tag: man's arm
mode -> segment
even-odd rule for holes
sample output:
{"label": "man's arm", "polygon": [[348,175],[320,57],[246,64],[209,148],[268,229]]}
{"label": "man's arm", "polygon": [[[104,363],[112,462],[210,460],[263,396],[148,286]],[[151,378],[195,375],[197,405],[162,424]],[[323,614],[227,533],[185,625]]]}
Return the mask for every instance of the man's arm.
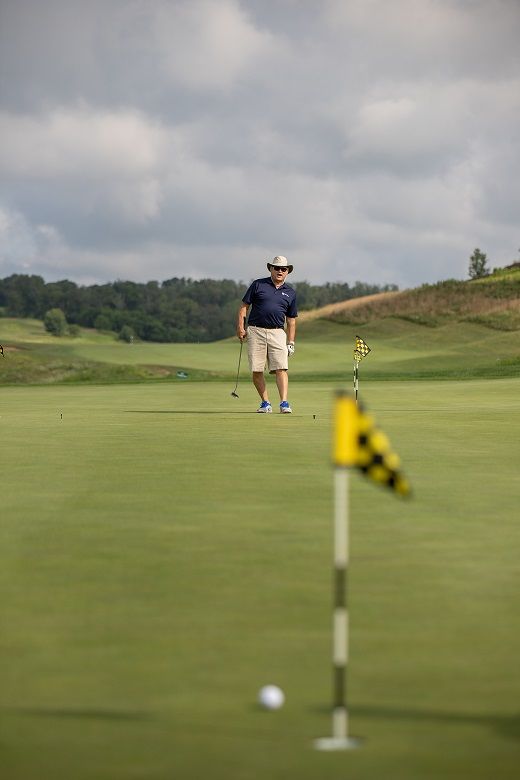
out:
{"label": "man's arm", "polygon": [[246,338],[245,321],[247,316],[247,312],[249,307],[246,303],[242,303],[238,310],[237,319],[236,336],[242,341]]}
{"label": "man's arm", "polygon": [[292,350],[289,350],[290,354],[294,354],[294,345],[296,330],[296,318],[291,318],[287,317],[286,320],[287,326],[286,335],[287,345],[291,344],[293,348]]}

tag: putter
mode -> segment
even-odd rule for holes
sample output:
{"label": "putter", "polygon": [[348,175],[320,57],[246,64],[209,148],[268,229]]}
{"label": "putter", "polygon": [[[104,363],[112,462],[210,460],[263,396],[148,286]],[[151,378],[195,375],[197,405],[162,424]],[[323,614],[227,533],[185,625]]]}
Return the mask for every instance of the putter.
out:
{"label": "putter", "polygon": [[231,396],[236,397],[234,398],[239,398],[237,391],[239,377],[241,358],[243,345],[243,341],[241,341],[240,344],[240,350],[239,354],[238,367],[236,381],[234,390],[231,392]]}

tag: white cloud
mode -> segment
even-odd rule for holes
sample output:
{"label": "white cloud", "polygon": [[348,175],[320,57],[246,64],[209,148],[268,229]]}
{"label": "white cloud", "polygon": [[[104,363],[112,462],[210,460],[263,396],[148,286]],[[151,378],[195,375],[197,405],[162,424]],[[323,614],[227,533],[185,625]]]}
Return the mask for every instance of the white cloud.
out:
{"label": "white cloud", "polygon": [[404,96],[375,100],[361,106],[357,117],[347,134],[345,157],[347,163],[366,168],[388,168],[404,175],[424,176],[427,171],[438,170],[439,165],[448,166],[452,163],[452,154],[463,153],[465,145],[457,131],[457,118],[455,113],[441,111],[439,102],[431,102],[426,94],[420,97]]}
{"label": "white cloud", "polygon": [[[159,214],[162,199],[160,175],[166,153],[174,144],[170,136],[160,125],[133,111],[99,111],[84,105],[55,109],[46,114],[31,115],[0,112],[0,134],[3,140],[0,150],[0,176],[11,182],[16,182],[17,190],[33,192],[38,187],[42,197],[52,188],[47,203],[68,201],[69,207],[76,208],[79,218],[97,212],[128,222],[145,223]],[[70,202],[70,192],[73,192],[73,203]]]}
{"label": "white cloud", "polygon": [[5,269],[14,267],[18,263],[23,263],[27,257],[33,255],[36,251],[36,238],[27,221],[22,214],[13,211],[7,208],[0,208],[0,270],[4,264]]}
{"label": "white cloud", "polygon": [[398,0],[391,2],[384,0],[327,0],[324,20],[330,33],[339,41],[346,39],[364,68],[370,70],[373,79],[381,81],[412,77],[418,81],[441,81],[449,77],[477,77],[485,80],[491,77],[510,76],[518,72],[519,59],[517,42],[520,29],[518,0]]}
{"label": "white cloud", "polygon": [[64,247],[62,238],[54,226],[43,224],[31,225],[21,213],[5,208],[0,208],[0,273],[7,275],[11,273],[34,273],[33,265],[38,267],[42,260],[47,264],[49,259],[64,255]]}
{"label": "white cloud", "polygon": [[133,110],[115,111],[100,110],[81,104],[53,109],[49,112],[34,115],[0,112],[0,132],[2,139],[0,150],[0,172],[6,175],[15,175],[35,177],[82,175],[99,176],[120,175],[129,177],[155,170],[160,166],[165,150],[165,133],[159,125]]}
{"label": "white cloud", "polygon": [[212,0],[182,0],[178,2],[161,2],[155,4],[153,23],[159,54],[168,77],[173,82],[188,88],[199,89],[228,89],[244,79],[254,64],[261,66],[262,59],[266,60],[276,52],[275,39],[268,33],[257,29],[248,18],[246,11],[237,0],[221,0],[217,3]]}
{"label": "white cloud", "polygon": [[270,0],[104,0],[48,0],[3,0],[0,33],[0,69],[5,75],[0,106],[0,191],[3,270],[25,263],[47,275],[80,279],[145,278],[190,275],[248,279],[263,272],[265,259],[281,252],[295,263],[294,279],[394,282],[404,285],[466,274],[468,257],[475,245],[487,251],[491,266],[512,261],[518,247],[520,100],[520,7],[515,0],[334,0],[278,3]]}

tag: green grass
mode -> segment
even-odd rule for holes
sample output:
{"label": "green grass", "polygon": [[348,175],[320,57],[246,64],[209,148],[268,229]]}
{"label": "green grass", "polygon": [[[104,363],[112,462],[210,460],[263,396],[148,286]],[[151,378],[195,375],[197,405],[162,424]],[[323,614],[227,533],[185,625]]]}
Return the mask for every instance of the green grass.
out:
{"label": "green grass", "polygon": [[[9,318],[0,318],[0,341],[5,347],[5,357],[0,366],[0,385],[29,384],[110,384],[172,381],[178,381],[177,372],[186,369],[185,359],[194,353],[200,345],[139,343],[130,345],[120,341],[112,334],[82,329],[78,337],[55,337],[46,332],[40,321]],[[204,368],[189,367],[191,380],[214,380],[216,373],[212,366],[219,366],[219,350],[214,354],[214,345],[205,345],[204,358],[198,361]],[[229,365],[236,360],[236,351],[228,340],[224,349]]]}
{"label": "green grass", "polygon": [[[361,363],[360,374],[363,380],[466,379],[520,377],[520,346],[517,332],[507,332],[471,322],[450,322],[438,327],[431,327],[394,317],[388,317],[360,326],[356,326],[323,320],[304,323],[298,328],[297,353],[291,364],[291,374],[295,379],[311,381],[341,381],[352,374],[352,355],[355,336],[358,332],[371,345],[372,353]],[[165,382],[178,384],[177,371],[187,372],[191,381],[231,380],[236,374],[240,346],[235,338],[204,344],[169,344],[137,343],[130,345],[94,331],[82,331],[81,337],[58,339],[46,334],[40,322],[0,319],[0,343],[7,347],[6,356],[0,363],[0,384],[103,383]],[[247,357],[244,349],[241,372],[247,374]]]}
{"label": "green grass", "polygon": [[496,330],[512,331],[520,329],[520,268],[510,269],[501,269],[485,277],[468,281],[450,279],[377,298],[372,300],[360,298],[332,312],[325,310],[316,310],[313,316],[319,315],[336,322],[354,325],[366,325],[385,318],[392,317],[433,328],[473,321]]}
{"label": "green grass", "polygon": [[[244,381],[234,401],[227,383],[95,387],[91,386],[12,387],[0,389],[1,522],[0,527],[0,740],[2,780],[118,780],[123,778],[245,780],[381,780],[508,780],[516,776],[519,761],[518,594],[518,421],[520,402],[517,379],[490,382],[372,382],[360,385],[365,401],[391,439],[416,492],[413,500],[404,503],[353,474],[351,502],[351,647],[349,695],[353,733],[365,738],[361,750],[327,755],[312,750],[312,739],[330,734],[331,469],[329,464],[332,388],[328,383],[292,382],[290,395],[294,416],[255,416],[256,397]],[[284,687],[287,705],[277,713],[262,712],[254,705],[257,688],[271,681]]]}
{"label": "green grass", "polygon": [[517,334],[500,332],[472,323],[449,323],[437,328],[426,327],[395,318],[388,318],[357,327],[326,321],[316,321],[300,327],[298,346],[298,361],[294,361],[294,373],[300,376],[309,375],[316,379],[322,376],[336,380],[351,372],[352,352],[355,335],[360,334],[373,350],[360,364],[360,375],[365,381],[375,379],[460,379],[484,377],[520,376],[520,346]]}

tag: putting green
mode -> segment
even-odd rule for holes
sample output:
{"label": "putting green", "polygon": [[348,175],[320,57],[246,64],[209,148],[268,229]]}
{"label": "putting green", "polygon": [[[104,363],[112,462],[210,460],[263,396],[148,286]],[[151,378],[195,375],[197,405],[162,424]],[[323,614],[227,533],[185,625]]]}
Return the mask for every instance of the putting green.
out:
{"label": "putting green", "polygon": [[[309,382],[291,383],[292,416],[254,414],[257,402],[249,383],[242,381],[239,400],[230,396],[233,384],[184,382],[175,385],[14,387],[0,389],[1,493],[0,564],[0,720],[2,780],[116,780],[129,777],[234,780],[335,780],[339,778],[409,780],[505,780],[514,777],[519,763],[518,592],[518,457],[519,381],[511,379],[488,382],[371,382],[361,386],[364,400],[390,438],[416,493],[407,503],[352,474],[351,527],[349,701],[352,733],[365,738],[361,750],[323,755],[311,749],[314,738],[330,735],[330,700],[332,475],[329,462],[333,385]],[[283,687],[288,701],[281,711],[267,713],[256,708],[257,689],[269,682]]]}

